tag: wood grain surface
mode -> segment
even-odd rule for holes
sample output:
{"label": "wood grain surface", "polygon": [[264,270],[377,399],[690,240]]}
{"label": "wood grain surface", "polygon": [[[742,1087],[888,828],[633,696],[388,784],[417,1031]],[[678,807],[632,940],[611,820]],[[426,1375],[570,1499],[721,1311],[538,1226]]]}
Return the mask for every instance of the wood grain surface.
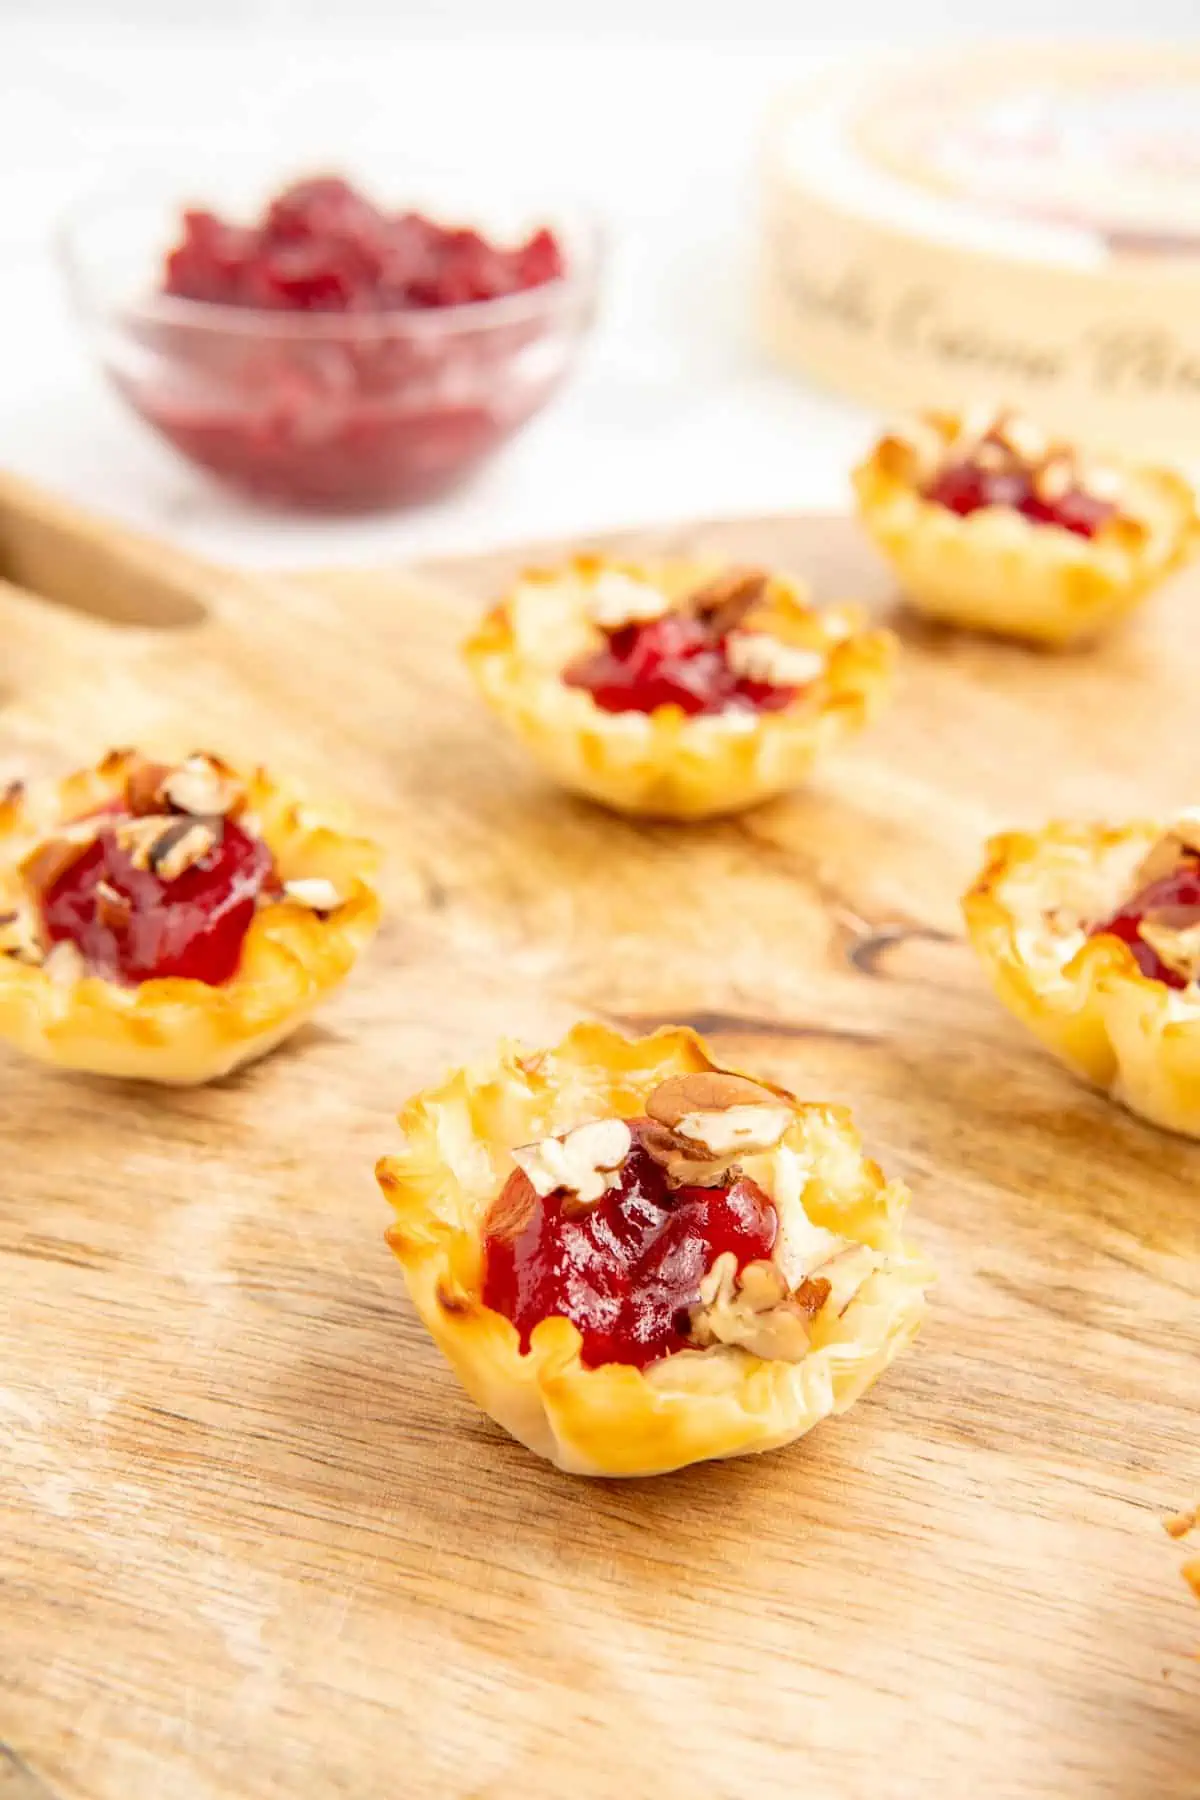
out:
{"label": "wood grain surface", "polygon": [[[1156,1133],[1074,1084],[994,1004],[961,937],[956,903],[989,830],[1058,812],[1135,812],[1195,800],[1197,581],[1179,583],[1126,635],[1085,656],[1051,657],[916,626],[896,615],[906,656],[888,715],[796,798],[702,828],[630,824],[549,789],[475,702],[455,651],[472,614],[521,558],[495,557],[417,571],[256,582],[96,529],[10,486],[0,494],[0,564],[17,585],[0,586],[0,773],[59,771],[109,744],[163,736],[272,760],[353,803],[388,846],[388,919],[376,949],[336,1001],[281,1054],[205,1091],[166,1093],[58,1075],[0,1055],[0,1794],[4,1800],[624,1800],[812,1795],[813,1800],[1193,1800],[1200,1791],[1200,1621],[1159,1518],[1200,1494],[1200,1147]],[[585,1484],[539,1464],[472,1409],[409,1311],[371,1171],[403,1096],[505,1032],[542,1042],[589,1010],[637,1030],[671,1019],[699,1025],[726,1054],[806,1094],[850,1102],[879,1160],[914,1187],[913,1229],[941,1271],[925,1335],[863,1405],[790,1450],[641,1484]],[[644,542],[778,562],[892,613],[887,581],[846,521],[792,518],[653,533]]]}

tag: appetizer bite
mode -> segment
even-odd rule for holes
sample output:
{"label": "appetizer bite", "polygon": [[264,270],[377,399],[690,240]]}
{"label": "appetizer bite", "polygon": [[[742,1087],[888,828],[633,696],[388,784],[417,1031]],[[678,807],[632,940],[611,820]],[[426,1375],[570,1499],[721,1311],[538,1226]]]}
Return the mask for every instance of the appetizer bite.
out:
{"label": "appetizer bite", "polygon": [[633,1042],[598,1024],[577,1025],[556,1048],[532,1056],[506,1044],[493,1067],[461,1071],[409,1102],[400,1117],[405,1147],[377,1164],[377,1177],[397,1216],[388,1234],[419,1314],[474,1400],[524,1445],[569,1472],[600,1476],[650,1476],[700,1460],[780,1447],[853,1404],[914,1335],[923,1315],[928,1266],[901,1238],[908,1193],[865,1158],[848,1114],[840,1107],[798,1102],[787,1090],[717,1067],[694,1032],[672,1027]]}
{"label": "appetizer bite", "polygon": [[1200,1137],[1200,812],[1189,812],[1166,824],[1143,821],[1116,827],[1087,823],[1051,824],[1038,833],[1007,833],[989,842],[985,868],[963,902],[968,934],[1003,1002],[1062,1060],[1152,1124]]}
{"label": "appetizer bite", "polygon": [[369,880],[378,858],[374,845],[325,824],[260,768],[244,775],[204,751],[170,764],[123,749],[54,786],[10,789],[0,804],[0,1036],[33,1058],[77,1071],[183,1085],[209,1081],[265,1053],[298,1027],[324,995],[346,975],[378,922],[379,902]]}
{"label": "appetizer bite", "polygon": [[647,565],[581,555],[562,567],[526,572],[510,595],[488,614],[465,646],[464,654],[484,698],[561,784],[626,813],[693,820],[743,809],[799,785],[823,750],[864,724],[890,684],[895,641],[851,606],[813,608],[795,582],[760,570],[676,560]]}
{"label": "appetizer bite", "polygon": [[1195,499],[1190,485],[1172,469],[1094,461],[1011,410],[982,409],[964,415],[928,412],[887,433],[854,473],[862,523],[895,569],[913,606],[942,621],[1058,646],[1096,636],[1133,609],[1150,590],[1195,553],[1198,541]]}

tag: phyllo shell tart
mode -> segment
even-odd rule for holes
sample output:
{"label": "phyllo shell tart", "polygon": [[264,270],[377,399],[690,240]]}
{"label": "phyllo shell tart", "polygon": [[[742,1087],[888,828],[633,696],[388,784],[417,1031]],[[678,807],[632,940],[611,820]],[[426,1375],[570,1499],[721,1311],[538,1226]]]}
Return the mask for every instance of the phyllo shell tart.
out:
{"label": "phyllo shell tart", "polygon": [[483,696],[553,778],[568,788],[626,813],[689,820],[738,811],[803,783],[818,755],[865,723],[890,683],[895,648],[890,633],[868,626],[860,609],[848,606],[813,607],[793,581],[757,570],[682,559],[645,564],[580,555],[559,568],[530,570],[480,624],[463,651]]}
{"label": "phyllo shell tart", "polygon": [[1057,646],[1096,636],[1134,609],[1147,593],[1194,554],[1200,541],[1194,492],[1183,476],[1171,469],[1092,459],[1013,411],[984,409],[963,414],[927,412],[885,434],[853,476],[864,527],[894,567],[913,607],[938,620]]}
{"label": "phyllo shell tart", "polygon": [[1169,1129],[1200,1138],[1200,812],[1181,815],[1170,823],[1143,821],[1115,827],[1097,823],[1055,823],[1036,833],[1009,833],[990,840],[985,869],[963,901],[968,934],[1002,1000],[1059,1058],[1139,1116]]}
{"label": "phyllo shell tart", "polygon": [[633,1042],[596,1023],[577,1025],[556,1048],[532,1055],[506,1044],[490,1067],[460,1070],[407,1104],[400,1117],[405,1147],[380,1161],[376,1175],[397,1216],[388,1236],[419,1314],[474,1401],[524,1445],[570,1473],[614,1477],[655,1475],[698,1461],[778,1448],[852,1405],[914,1335],[922,1318],[929,1270],[901,1236],[908,1192],[866,1159],[847,1112],[716,1066],[693,1031],[670,1027]]}
{"label": "phyllo shell tart", "polygon": [[11,788],[0,804],[0,1038],[43,1062],[78,1071],[183,1085],[207,1082],[265,1053],[296,1029],[349,970],[378,923],[379,903],[371,882],[378,851],[368,840],[343,834],[260,768],[242,774],[204,751],[170,764],[122,749],[55,785]]}

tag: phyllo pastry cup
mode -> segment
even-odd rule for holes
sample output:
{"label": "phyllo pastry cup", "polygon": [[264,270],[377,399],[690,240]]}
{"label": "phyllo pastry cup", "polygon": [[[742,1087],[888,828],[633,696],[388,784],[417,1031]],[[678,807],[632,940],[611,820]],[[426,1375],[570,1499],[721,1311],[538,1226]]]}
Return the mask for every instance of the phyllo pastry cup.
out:
{"label": "phyllo pastry cup", "polygon": [[[1152,589],[1195,554],[1200,541],[1194,492],[1184,477],[1170,468],[1085,460],[1074,447],[1049,439],[1028,421],[1012,414],[928,412],[885,433],[853,475],[860,516],[869,535],[892,565],[911,606],[932,619],[1051,646],[1063,646],[1098,636],[1136,608]],[[1024,504],[983,504],[963,514],[931,497],[942,472],[973,457],[983,457],[985,472],[996,478],[995,492],[1024,496]],[[1075,530],[1054,522],[1060,508],[1084,526]]]}
{"label": "phyllo pastry cup", "polygon": [[[632,1042],[599,1024],[583,1023],[553,1049],[532,1055],[506,1043],[491,1066],[460,1070],[412,1100],[400,1114],[404,1148],[378,1163],[377,1178],[397,1217],[388,1234],[418,1313],[473,1400],[520,1442],[568,1472],[593,1476],[650,1476],[698,1461],[777,1448],[854,1404],[914,1335],[924,1312],[928,1267],[901,1237],[908,1192],[866,1159],[848,1114],[837,1106],[800,1103],[785,1091],[718,1068],[695,1032],[671,1027]],[[776,1210],[779,1231],[769,1258],[735,1271],[730,1254],[710,1267],[685,1318],[686,1346],[639,1366],[617,1360],[588,1364],[581,1329],[562,1313],[538,1314],[524,1349],[516,1324],[483,1301],[498,1195],[509,1196],[518,1166],[543,1194],[580,1162],[604,1162],[603,1142],[635,1118],[679,1181],[713,1181],[700,1165],[724,1132],[724,1156],[716,1180],[749,1179]],[[579,1190],[551,1203],[585,1205],[584,1177],[565,1175]],[[720,1112],[686,1113],[696,1098]]]}
{"label": "phyllo pastry cup", "polygon": [[[379,857],[376,845],[341,830],[261,768],[240,772],[207,753],[194,753],[176,763],[154,761],[133,750],[121,750],[58,783],[10,789],[0,806],[0,1037],[33,1058],[64,1069],[176,1085],[203,1084],[261,1056],[298,1028],[325,995],[344,978],[376,928],[380,908],[371,879]],[[91,966],[74,941],[51,941],[42,908],[44,898],[108,825],[128,852],[129,889],[161,883],[163,896],[220,850],[230,823],[266,848],[270,873],[257,894],[233,972],[220,982],[177,975],[132,980]],[[101,881],[86,910],[93,928],[103,906],[123,942],[130,932],[128,894]],[[169,950],[171,935],[165,928],[158,933]]]}
{"label": "phyllo pastry cup", "polygon": [[1147,1121],[1193,1137],[1200,1136],[1200,913],[1186,904],[1189,867],[1200,871],[1200,828],[1191,814],[1173,824],[1145,820],[1118,826],[1095,823],[1053,823],[1036,832],[1010,832],[988,843],[985,866],[963,902],[967,933],[1001,1000],[1057,1057],[1097,1087]]}
{"label": "phyllo pastry cup", "polygon": [[[896,645],[888,632],[870,625],[861,609],[847,605],[814,608],[798,584],[782,576],[682,558],[648,564],[580,555],[561,567],[529,570],[480,624],[464,647],[465,659],[485,700],[553,779],[565,787],[628,814],[691,821],[742,810],[801,785],[820,756],[867,723],[890,686]],[[730,595],[748,610],[723,640],[745,669],[769,682],[794,683],[788,703],[764,708],[738,704],[694,714],[671,702],[645,710],[605,710],[586,689],[563,678],[627,621],[643,623],[669,610],[717,613]]]}

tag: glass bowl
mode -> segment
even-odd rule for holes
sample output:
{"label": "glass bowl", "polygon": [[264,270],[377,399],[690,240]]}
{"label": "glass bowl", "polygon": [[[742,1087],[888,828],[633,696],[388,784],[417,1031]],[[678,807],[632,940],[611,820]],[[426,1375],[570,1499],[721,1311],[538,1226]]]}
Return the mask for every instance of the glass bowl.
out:
{"label": "glass bowl", "polygon": [[426,310],[344,313],[266,311],[167,296],[159,291],[165,257],[180,235],[183,207],[198,204],[234,219],[254,217],[282,182],[254,183],[234,171],[221,178],[198,177],[194,197],[177,183],[156,189],[141,183],[81,203],[60,228],[59,251],[71,294],[108,378],[139,415],[188,459],[239,492],[257,500],[310,510],[364,512],[436,497],[471,473],[544,406],[575,361],[595,312],[601,233],[586,209],[535,195],[489,198],[478,183],[426,176],[363,184],[389,208],[419,210],[440,223],[469,224],[494,241],[515,242],[547,224],[562,244],[567,267],[564,277],[511,296]]}

